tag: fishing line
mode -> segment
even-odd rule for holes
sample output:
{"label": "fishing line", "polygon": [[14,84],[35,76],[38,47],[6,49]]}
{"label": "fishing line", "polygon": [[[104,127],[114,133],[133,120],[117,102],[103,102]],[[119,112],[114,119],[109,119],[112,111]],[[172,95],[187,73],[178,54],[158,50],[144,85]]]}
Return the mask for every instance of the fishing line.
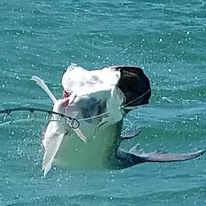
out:
{"label": "fishing line", "polygon": [[[147,90],[146,92],[136,98],[125,104],[120,106],[120,110],[121,109],[129,110],[137,108],[139,105],[138,106],[134,106],[128,107],[126,106],[134,102],[139,100],[144,97],[144,96],[150,92],[150,90]],[[86,118],[78,119],[78,121],[83,121],[90,120],[100,117],[104,116],[110,113],[109,111],[102,113],[98,115],[93,116]]]}
{"label": "fishing line", "polygon": [[152,90],[147,90],[146,92],[136,98],[125,104],[121,106],[122,109],[129,110],[137,108],[139,105],[135,106],[128,107],[126,106],[132,103],[141,99],[151,91]]}
{"label": "fishing line", "polygon": [[[50,110],[40,108],[28,107],[17,107],[13,108],[8,108],[0,110],[0,114],[6,114],[3,119],[3,122],[13,122],[13,118],[11,115],[11,113],[21,111],[28,111],[32,114],[34,114],[34,112],[39,112],[46,113],[49,115],[57,115],[63,118],[65,118],[65,122],[70,124],[70,126],[74,129],[76,129],[80,127],[80,121],[84,121],[93,119],[104,116],[110,113],[109,111],[98,115],[86,118],[80,119],[78,119],[78,120],[62,113],[57,112]],[[135,108],[139,106],[132,107],[128,107],[126,106],[142,98],[148,93],[151,91],[149,90],[146,91],[146,92],[138,97],[127,103],[121,106],[120,109],[124,109],[129,110]],[[29,113],[28,118],[30,115]],[[69,120],[69,122],[66,121]]]}
{"label": "fishing line", "polygon": [[79,121],[83,121],[90,120],[100,117],[104,116],[110,113],[109,111],[107,112],[101,113],[101,114],[89,117],[80,119],[77,120]]}
{"label": "fishing line", "polygon": [[[138,106],[126,107],[128,105],[136,101],[141,99],[142,98],[148,93],[151,91],[149,90],[146,91],[146,92],[136,98],[125,104],[120,106],[120,109],[124,109],[129,110],[137,108],[139,105]],[[108,110],[107,112],[101,113],[101,114],[89,117],[80,119],[77,120],[79,121],[83,121],[90,120],[100,117],[104,116],[110,113]]]}
{"label": "fishing line", "polygon": [[39,112],[46,113],[50,115],[57,115],[63,118],[65,118],[65,121],[70,121],[68,122],[73,129],[75,129],[79,128],[80,124],[78,120],[69,116],[66,115],[62,113],[57,112],[50,110],[40,108],[28,107],[17,107],[15,108],[8,108],[0,110],[0,114],[6,114],[6,115],[3,120],[4,122],[9,116],[10,120],[8,121],[12,122],[13,120],[12,115],[11,117],[11,113],[21,111],[29,111],[32,115],[35,112]]}

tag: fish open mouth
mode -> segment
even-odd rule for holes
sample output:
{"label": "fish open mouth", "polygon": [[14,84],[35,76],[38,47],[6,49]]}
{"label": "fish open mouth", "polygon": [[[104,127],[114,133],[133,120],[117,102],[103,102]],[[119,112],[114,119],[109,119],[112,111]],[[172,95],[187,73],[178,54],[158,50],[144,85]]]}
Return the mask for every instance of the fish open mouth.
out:
{"label": "fish open mouth", "polygon": [[70,102],[69,97],[71,96],[71,92],[68,92],[64,90],[63,93],[63,97],[65,100],[66,101],[62,103],[62,106],[66,108],[67,107],[69,106]]}
{"label": "fish open mouth", "polygon": [[71,94],[71,92],[67,92],[65,89],[63,92],[63,97],[66,98],[70,96]]}

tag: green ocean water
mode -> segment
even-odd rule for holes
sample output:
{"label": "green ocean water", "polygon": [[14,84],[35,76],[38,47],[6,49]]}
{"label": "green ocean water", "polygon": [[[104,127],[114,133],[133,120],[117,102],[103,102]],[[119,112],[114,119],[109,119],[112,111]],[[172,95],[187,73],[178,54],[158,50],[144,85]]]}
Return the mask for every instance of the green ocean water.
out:
{"label": "green ocean water", "polygon": [[[45,93],[30,80],[32,75],[40,76],[58,97],[62,97],[61,77],[69,63],[75,63],[89,69],[99,68],[110,65],[125,64],[141,66],[151,80],[152,94],[151,100],[149,105],[141,107],[130,113],[125,121],[125,128],[132,128],[140,127],[142,131],[138,137],[123,145],[127,149],[138,142],[144,151],[163,150],[173,152],[186,152],[206,148],[206,10],[206,1],[202,0],[164,1],[159,0],[153,1],[116,0],[112,1],[81,1],[57,0],[45,1],[33,0],[24,1],[16,0],[10,1],[0,0],[0,109],[15,106],[30,106],[51,109],[52,105]],[[154,164],[144,164],[123,170],[115,171],[84,171],[72,172],[59,168],[53,168],[44,179],[41,169],[42,153],[41,138],[47,122],[44,114],[29,118],[25,113],[12,114],[13,122],[9,124],[0,124],[0,205],[98,205],[104,206],[117,205],[147,205],[151,206],[168,205],[174,206],[185,205],[206,205],[206,155],[194,160],[178,163]],[[0,115],[1,120],[5,117]]]}

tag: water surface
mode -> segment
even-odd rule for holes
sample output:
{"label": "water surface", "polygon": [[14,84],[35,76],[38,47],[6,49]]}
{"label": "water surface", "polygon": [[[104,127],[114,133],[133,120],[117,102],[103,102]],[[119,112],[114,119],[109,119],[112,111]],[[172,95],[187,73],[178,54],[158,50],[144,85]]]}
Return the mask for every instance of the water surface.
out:
{"label": "water surface", "polygon": [[[67,1],[63,0],[39,1],[9,1],[1,0],[0,5],[0,75],[1,108],[12,106],[32,106],[51,109],[51,103],[48,97],[30,79],[32,75],[37,75],[44,79],[56,96],[61,97],[61,78],[65,68],[72,62],[90,69],[119,64],[140,65],[151,80],[152,95],[150,104],[132,112],[125,121],[125,126],[130,128],[139,127],[143,129],[140,135],[135,139],[130,141],[124,146],[128,148],[138,142],[145,151],[164,150],[172,152],[183,152],[205,148],[206,144],[205,134],[206,118],[205,114],[206,104],[206,49],[206,1],[134,1],[130,0],[100,1]],[[180,163],[152,164],[144,164],[120,171],[87,171],[71,172],[58,168],[53,168],[45,179],[43,177],[41,167],[42,152],[41,143],[42,132],[45,127],[45,116],[38,116],[38,120],[27,119],[26,114],[20,114],[14,115],[14,122],[10,125],[0,125],[0,205],[129,205],[206,205],[206,156],[194,160]],[[21,120],[25,117],[26,121]]]}

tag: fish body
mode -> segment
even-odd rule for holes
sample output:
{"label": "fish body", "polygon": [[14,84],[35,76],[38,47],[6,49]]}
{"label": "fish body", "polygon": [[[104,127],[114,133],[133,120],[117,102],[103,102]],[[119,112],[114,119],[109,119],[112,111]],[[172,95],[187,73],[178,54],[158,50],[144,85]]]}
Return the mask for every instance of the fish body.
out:
{"label": "fish body", "polygon": [[126,134],[121,135],[123,120],[125,114],[140,105],[148,104],[151,93],[149,80],[141,68],[129,66],[114,66],[92,71],[87,70],[79,66],[73,64],[68,67],[62,79],[64,98],[57,100],[46,85],[43,80],[35,76],[31,78],[48,94],[53,103],[53,111],[59,113],[69,116],[75,119],[79,122],[78,128],[74,128],[71,123],[66,121],[63,117],[54,114],[47,126],[43,139],[44,153],[42,167],[45,176],[53,165],[60,166],[66,168],[70,171],[75,170],[87,170],[120,169],[130,167],[140,163],[149,162],[170,162],[183,161],[195,158],[205,153],[205,149],[190,153],[176,154],[158,151],[145,153],[137,149],[137,144],[128,151],[124,151],[121,147],[121,141],[135,137],[135,133]]}

